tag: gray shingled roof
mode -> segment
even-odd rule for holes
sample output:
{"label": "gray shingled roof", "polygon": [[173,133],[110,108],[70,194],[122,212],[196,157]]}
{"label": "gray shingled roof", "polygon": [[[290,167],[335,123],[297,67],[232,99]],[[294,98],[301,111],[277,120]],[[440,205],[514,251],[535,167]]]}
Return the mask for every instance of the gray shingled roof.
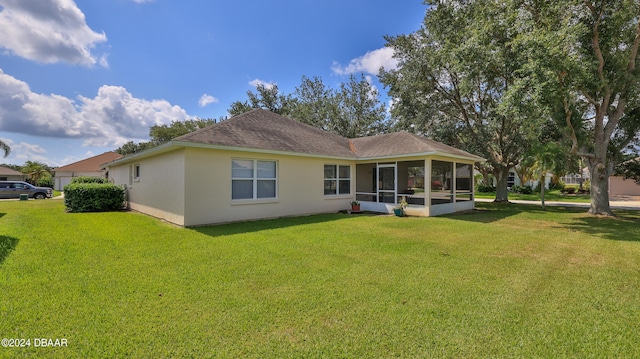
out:
{"label": "gray shingled roof", "polygon": [[274,113],[266,110],[255,109],[227,120],[176,138],[173,140],[224,146],[280,151],[342,157],[354,157],[349,146],[349,139]]}
{"label": "gray shingled roof", "polygon": [[22,173],[7,167],[1,166],[0,167],[0,175],[23,175]]}
{"label": "gray shingled roof", "polygon": [[406,132],[399,132],[361,138],[349,139],[274,113],[263,109],[255,109],[227,120],[176,138],[172,142],[188,142],[242,148],[310,154],[348,158],[368,158],[429,153],[437,152],[482,161],[482,158],[444,144]]}
{"label": "gray shingled roof", "polygon": [[413,154],[418,153],[430,153],[435,152],[465,157],[470,157],[480,161],[482,158],[471,154],[465,151],[404,131],[391,133],[367,137],[353,139],[352,142],[357,157],[371,158]]}

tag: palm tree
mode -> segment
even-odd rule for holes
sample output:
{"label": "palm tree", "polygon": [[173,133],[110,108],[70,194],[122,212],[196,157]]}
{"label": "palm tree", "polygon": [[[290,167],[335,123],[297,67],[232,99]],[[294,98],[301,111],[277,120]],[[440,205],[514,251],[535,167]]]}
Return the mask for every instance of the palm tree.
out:
{"label": "palm tree", "polygon": [[26,161],[24,166],[22,168],[21,172],[29,176],[31,184],[37,185],[39,181],[42,177],[51,176],[47,169],[46,165],[35,161]]}
{"label": "palm tree", "polygon": [[540,195],[542,208],[545,209],[545,181],[547,173],[554,173],[558,174],[562,169],[563,165],[563,149],[558,144],[551,142],[552,143],[534,145],[531,151],[531,155],[534,162],[532,166],[532,173],[539,178],[540,188],[541,192]]}
{"label": "palm tree", "polygon": [[11,150],[11,148],[6,143],[1,140],[0,141],[0,150],[4,151],[4,157],[6,157],[10,154]]}

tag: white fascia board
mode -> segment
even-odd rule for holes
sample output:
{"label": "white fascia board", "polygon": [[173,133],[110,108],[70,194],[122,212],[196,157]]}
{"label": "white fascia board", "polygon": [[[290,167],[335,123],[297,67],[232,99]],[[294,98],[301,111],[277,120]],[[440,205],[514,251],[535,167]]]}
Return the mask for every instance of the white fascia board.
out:
{"label": "white fascia board", "polygon": [[171,151],[183,147],[177,145],[172,141],[171,141],[149,149],[147,149],[142,151],[134,154],[128,155],[108,163],[102,165],[106,167],[123,164],[136,161],[144,158]]}

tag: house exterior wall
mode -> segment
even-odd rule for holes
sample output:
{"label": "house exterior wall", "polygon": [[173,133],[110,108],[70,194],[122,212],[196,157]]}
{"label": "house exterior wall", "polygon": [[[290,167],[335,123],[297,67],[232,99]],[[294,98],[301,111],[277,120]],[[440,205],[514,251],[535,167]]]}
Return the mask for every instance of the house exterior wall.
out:
{"label": "house exterior wall", "polygon": [[[141,159],[109,168],[110,177],[116,185],[126,185],[129,206],[131,209],[157,217],[179,225],[185,225],[185,150],[178,150],[161,154],[153,157]],[[140,174],[138,179],[134,178],[135,166],[139,166]]]}
{"label": "house exterior wall", "polygon": [[24,180],[24,176],[18,175],[10,175],[6,174],[8,175],[0,175],[0,180],[13,181],[22,181]]}
{"label": "house exterior wall", "polygon": [[609,179],[609,194],[612,195],[640,196],[640,186],[630,179],[626,180],[622,177],[616,176],[611,176]]}
{"label": "house exterior wall", "polygon": [[[355,194],[355,161],[326,159],[318,158],[208,149],[188,148],[185,153],[186,202],[184,226],[190,226],[237,221],[334,212],[348,209]],[[232,200],[231,190],[232,186],[231,173],[233,159],[272,160],[277,162],[277,191],[275,199],[242,200]],[[351,194],[324,196],[324,164],[347,165],[351,166]]]}

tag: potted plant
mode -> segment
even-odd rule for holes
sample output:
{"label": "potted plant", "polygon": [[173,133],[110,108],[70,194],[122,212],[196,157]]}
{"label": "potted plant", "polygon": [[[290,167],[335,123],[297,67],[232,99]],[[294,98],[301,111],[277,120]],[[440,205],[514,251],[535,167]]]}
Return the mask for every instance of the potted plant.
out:
{"label": "potted plant", "polygon": [[351,204],[351,208],[352,212],[360,212],[360,202],[354,200],[349,204]]}
{"label": "potted plant", "polygon": [[404,210],[408,204],[405,197],[403,196],[398,204],[394,209],[395,216],[402,217],[404,216]]}

